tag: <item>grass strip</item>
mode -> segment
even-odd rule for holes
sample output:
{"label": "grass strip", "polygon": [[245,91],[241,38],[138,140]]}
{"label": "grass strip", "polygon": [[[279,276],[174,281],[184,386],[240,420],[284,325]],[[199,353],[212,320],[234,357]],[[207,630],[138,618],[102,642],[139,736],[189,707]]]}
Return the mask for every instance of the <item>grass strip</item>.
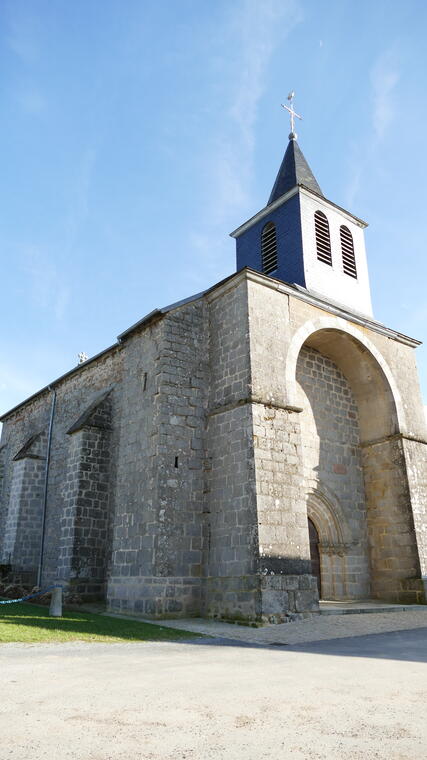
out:
{"label": "grass strip", "polygon": [[200,634],[137,621],[110,617],[93,613],[68,611],[63,613],[63,618],[50,618],[48,608],[27,603],[17,603],[9,605],[0,605],[0,643],[19,642],[31,643],[38,642],[97,641],[109,642],[168,641],[173,641],[200,637]]}

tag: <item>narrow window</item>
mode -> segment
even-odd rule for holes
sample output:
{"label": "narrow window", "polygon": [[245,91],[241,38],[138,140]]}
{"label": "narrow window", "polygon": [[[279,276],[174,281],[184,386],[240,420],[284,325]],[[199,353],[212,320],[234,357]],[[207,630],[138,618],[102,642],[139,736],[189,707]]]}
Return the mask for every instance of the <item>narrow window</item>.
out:
{"label": "narrow window", "polygon": [[147,388],[147,372],[144,372],[143,375],[143,390],[144,392]]}
{"label": "narrow window", "polygon": [[344,225],[340,227],[340,234],[342,257],[343,269],[344,273],[357,279],[356,259],[355,258],[354,247],[352,235],[349,229]]}
{"label": "narrow window", "polygon": [[314,215],[315,221],[315,232],[316,240],[317,258],[324,263],[332,266],[332,261],[330,237],[329,224],[326,215],[320,211],[316,211]]}
{"label": "narrow window", "polygon": [[179,466],[179,460],[178,456],[175,456],[175,465],[174,463],[175,468],[178,468]]}
{"label": "narrow window", "polygon": [[277,249],[276,234],[276,230],[275,226],[272,222],[268,222],[264,227],[262,232],[261,241],[262,269],[263,273],[267,274],[267,275],[277,270],[278,264]]}

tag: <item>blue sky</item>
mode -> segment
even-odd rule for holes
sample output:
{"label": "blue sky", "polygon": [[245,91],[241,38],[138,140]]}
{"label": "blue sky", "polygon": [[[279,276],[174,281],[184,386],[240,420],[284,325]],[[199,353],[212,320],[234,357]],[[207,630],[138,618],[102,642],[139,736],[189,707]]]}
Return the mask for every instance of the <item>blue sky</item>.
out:
{"label": "blue sky", "polygon": [[[366,238],[375,318],[393,328],[427,342],[427,262],[425,238],[427,157],[426,138],[427,4],[422,0],[327,0],[163,0],[28,0],[21,2],[2,0],[0,7],[0,135],[2,150],[0,193],[0,238],[2,262],[0,380],[0,413],[76,365],[79,350],[91,356],[114,342],[117,335],[149,311],[204,289],[235,270],[234,242],[227,234],[265,205],[287,144],[288,120],[280,106],[290,89],[296,90],[295,108],[305,119],[298,125],[299,143],[326,196],[369,222]],[[427,403],[427,347],[417,350],[424,397]]]}

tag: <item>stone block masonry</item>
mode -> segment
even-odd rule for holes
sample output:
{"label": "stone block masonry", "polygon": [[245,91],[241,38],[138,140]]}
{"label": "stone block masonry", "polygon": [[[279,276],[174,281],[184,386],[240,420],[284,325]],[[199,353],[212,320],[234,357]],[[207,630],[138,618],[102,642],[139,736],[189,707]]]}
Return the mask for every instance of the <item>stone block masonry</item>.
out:
{"label": "stone block masonry", "polygon": [[206,306],[202,301],[171,312],[165,319],[155,324],[141,342],[140,336],[135,336],[128,341],[126,360],[126,374],[117,481],[129,496],[119,504],[114,527],[113,561],[109,583],[108,597],[111,608],[126,611],[139,611],[149,615],[200,614],[202,607],[203,514],[206,410],[208,401],[207,365],[209,357]]}
{"label": "stone block masonry", "polygon": [[70,590],[77,592],[82,599],[89,600],[103,598],[105,591],[105,585],[109,548],[108,544],[110,519],[109,502],[110,482],[110,457],[111,402],[108,393],[95,407],[85,414],[78,424],[73,426],[69,432],[70,440],[66,479],[63,488],[64,507],[61,522],[60,548],[58,564],[58,574],[60,579],[68,583]]}
{"label": "stone block masonry", "polygon": [[31,585],[36,582],[40,550],[44,501],[44,487],[45,481],[47,437],[45,433],[40,433],[30,437],[23,448],[15,455],[13,463],[13,471],[10,494],[9,506],[6,516],[3,549],[3,564],[12,566],[14,572],[20,580]]}
{"label": "stone block masonry", "polygon": [[[304,347],[300,353],[297,365],[297,381],[300,386],[300,403],[304,410],[299,417],[303,442],[301,456],[305,494],[316,490],[319,502],[318,509],[309,507],[309,515],[315,524],[320,536],[322,568],[322,591],[324,598],[359,599],[371,596],[365,492],[360,441],[358,408],[351,388],[345,376],[332,361],[312,348]],[[327,520],[326,508],[322,509],[320,494],[327,500],[331,493],[336,504],[335,511],[340,510],[335,519],[342,524],[342,530],[331,537]]]}
{"label": "stone block masonry", "polygon": [[421,589],[407,584],[409,580],[420,579],[420,554],[418,550],[414,528],[414,517],[412,511],[402,441],[393,439],[362,447],[367,499],[367,521],[370,545],[372,590],[372,596],[379,599],[388,599],[395,602],[414,603],[421,601],[420,594]]}
{"label": "stone block masonry", "polygon": [[426,596],[427,596],[427,446],[418,440],[405,440],[403,443],[403,450],[406,466],[411,476],[408,480],[410,502],[412,506],[412,515],[417,542],[418,554],[420,563],[421,575]]}
{"label": "stone block masonry", "polygon": [[241,406],[210,414],[208,430],[209,473],[206,512],[205,516],[207,529],[205,606],[207,614],[218,617],[247,619],[258,618],[261,613],[258,567],[258,532],[254,478],[255,463],[252,448],[252,405],[246,404]]}

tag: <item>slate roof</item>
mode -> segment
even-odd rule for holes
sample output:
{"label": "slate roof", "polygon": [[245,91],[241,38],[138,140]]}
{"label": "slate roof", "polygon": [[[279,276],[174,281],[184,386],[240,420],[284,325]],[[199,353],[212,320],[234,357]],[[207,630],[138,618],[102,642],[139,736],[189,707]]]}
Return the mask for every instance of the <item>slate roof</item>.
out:
{"label": "slate roof", "polygon": [[323,196],[321,189],[316,180],[313,173],[297,143],[296,139],[290,139],[267,205],[271,204],[297,185],[302,185],[320,195]]}

